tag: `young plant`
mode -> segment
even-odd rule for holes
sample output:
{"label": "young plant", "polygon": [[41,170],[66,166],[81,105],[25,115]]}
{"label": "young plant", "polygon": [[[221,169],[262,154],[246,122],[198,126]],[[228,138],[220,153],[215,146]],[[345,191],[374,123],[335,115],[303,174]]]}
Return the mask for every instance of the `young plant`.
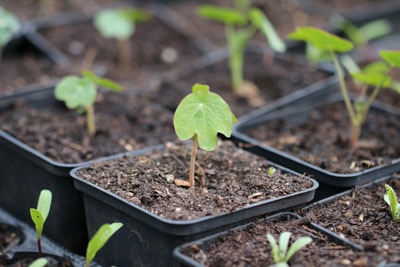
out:
{"label": "young plant", "polygon": [[37,259],[30,264],[29,267],[42,267],[46,266],[46,265],[48,262],[46,258],[39,258]]}
{"label": "young plant", "polygon": [[301,249],[313,241],[310,237],[301,237],[298,239],[289,247],[289,242],[291,234],[290,232],[284,232],[280,234],[279,240],[279,244],[277,244],[276,240],[271,234],[267,234],[267,238],[271,246],[271,250],[274,263],[275,261],[275,267],[289,267],[288,263],[292,256]]}
{"label": "young plant", "polygon": [[106,244],[113,234],[119,230],[123,225],[123,224],[119,222],[115,222],[111,224],[103,224],[89,241],[87,248],[86,254],[85,267],[89,267],[91,262],[92,262],[96,255],[99,250]]}
{"label": "young plant", "polygon": [[[326,55],[333,61],[339,81],[340,88],[351,124],[351,129],[349,145],[352,150],[357,147],[362,127],[369,111],[370,107],[382,88],[391,88],[400,93],[398,83],[392,80],[390,76],[392,69],[400,67],[399,61],[400,53],[397,51],[381,51],[380,55],[386,63],[374,63],[374,65],[368,66],[362,71],[355,71],[351,74],[353,78],[367,86],[374,86],[373,92],[367,97],[366,90],[362,90],[362,93],[356,101],[352,102],[350,96],[339,61],[337,53],[345,53],[351,51],[355,46],[349,41],[317,28],[309,27],[302,27],[288,35],[292,39],[305,41],[310,46]],[[382,68],[385,64],[387,64],[387,68]]]}
{"label": "young plant", "polygon": [[94,105],[97,92],[97,86],[101,86],[108,89],[118,92],[122,91],[122,87],[118,84],[108,79],[99,77],[89,71],[82,71],[82,77],[75,76],[73,75],[64,77],[56,86],[54,94],[56,99],[64,101],[66,105],[69,109],[74,109],[80,114],[86,111],[87,125],[87,130],[90,136],[94,136],[96,132]]}
{"label": "young plant", "polygon": [[236,0],[234,8],[226,8],[210,5],[204,5],[199,7],[198,12],[203,18],[219,22],[224,24],[226,39],[229,51],[229,63],[231,75],[231,81],[234,92],[245,97],[247,90],[245,90],[246,84],[243,77],[244,56],[246,45],[256,31],[260,31],[267,39],[272,50],[279,52],[284,52],[286,49],[285,44],[277,34],[272,24],[261,10],[255,7],[251,7],[251,1],[247,0]]}
{"label": "young plant", "polygon": [[14,35],[19,31],[21,27],[19,21],[15,15],[6,9],[1,6],[0,7],[0,64],[1,62],[4,47],[9,43]]}
{"label": "young plant", "polygon": [[41,240],[44,224],[48,216],[51,207],[52,199],[52,192],[49,190],[45,189],[40,192],[39,200],[38,198],[37,208],[30,208],[30,214],[33,222],[34,222],[37,235],[37,241],[38,253],[39,257],[42,257],[42,253]]}
{"label": "young plant", "polygon": [[398,202],[397,197],[395,192],[391,186],[386,184],[385,186],[386,190],[387,193],[384,195],[384,199],[387,204],[389,205],[393,221],[398,222],[400,222],[400,205]]}
{"label": "young plant", "polygon": [[130,8],[109,8],[101,11],[96,14],[94,18],[94,25],[102,35],[103,37],[107,38],[116,39],[118,46],[118,65],[123,68],[130,68],[131,53],[131,49],[129,39],[135,32],[135,23],[148,21],[150,19],[150,15],[143,10],[136,9]]}
{"label": "young plant", "polygon": [[207,151],[211,151],[215,149],[217,144],[217,136],[219,132],[227,137],[230,137],[233,126],[237,121],[228,104],[217,94],[209,91],[209,86],[200,84],[195,84],[192,89],[192,93],[186,96],[179,104],[175,112],[173,120],[175,131],[181,141],[190,139],[193,141],[193,145],[191,155],[189,177],[189,183],[181,183],[181,184],[189,187],[194,186],[194,177],[195,159],[198,146]]}

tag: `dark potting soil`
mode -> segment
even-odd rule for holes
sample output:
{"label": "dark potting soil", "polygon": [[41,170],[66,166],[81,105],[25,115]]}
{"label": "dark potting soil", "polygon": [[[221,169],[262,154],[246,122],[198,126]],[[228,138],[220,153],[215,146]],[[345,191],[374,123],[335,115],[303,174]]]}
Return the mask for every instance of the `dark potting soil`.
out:
{"label": "dark potting soil", "polygon": [[[72,71],[79,73],[81,68],[96,68],[103,72],[105,76],[119,82],[128,87],[141,87],[152,83],[156,83],[160,78],[163,72],[169,71],[174,68],[184,67],[192,62],[201,55],[200,51],[183,35],[173,30],[159,20],[154,14],[149,21],[136,24],[135,32],[129,40],[131,55],[127,55],[130,66],[121,66],[118,62],[118,45],[116,39],[107,39],[103,37],[93,25],[92,20],[85,23],[73,23],[68,25],[39,30],[44,37],[58,49],[62,51],[71,61],[71,62],[77,69]],[[86,59],[90,58],[91,53],[93,52],[94,58],[92,63],[86,63]],[[151,13],[151,9],[144,9]]]}
{"label": "dark potting soil", "polygon": [[[88,135],[86,129],[86,116],[78,114],[75,110],[68,110],[63,103],[51,104],[40,109],[35,108],[22,102],[18,102],[10,109],[5,109],[0,112],[1,129],[9,133],[30,147],[58,162],[67,163],[79,163],[101,157],[155,145],[177,139],[173,127],[172,114],[156,104],[143,101],[133,94],[108,92],[99,92],[95,107],[97,132],[93,138]],[[54,103],[51,98],[48,103]]]}
{"label": "dark potting soil", "polygon": [[390,184],[399,197],[400,187],[400,181],[397,179],[389,179],[387,181],[376,183],[369,187],[359,187],[354,189],[351,194],[334,198],[333,201],[329,201],[312,207],[304,213],[312,221],[328,229],[337,233],[355,243],[362,245],[367,253],[376,256],[370,257],[364,266],[377,266],[377,262],[383,261],[400,263],[400,257],[398,251],[400,244],[399,232],[400,230],[400,222],[393,222],[388,205],[384,202],[383,197],[386,192],[384,184]]}
{"label": "dark potting soil", "polygon": [[[197,13],[197,9],[202,5],[210,4],[225,7],[233,7],[233,1],[221,0],[213,0],[201,1],[198,0],[194,1],[183,1],[171,2],[169,8],[176,14],[179,19],[179,25],[186,34],[200,40],[203,43],[210,49],[217,47],[222,47],[226,45],[225,32],[224,26],[220,23],[204,19]],[[318,26],[327,25],[329,21],[325,17],[310,13],[302,9],[301,5],[298,0],[270,1],[257,0],[253,2],[253,6],[259,7],[265,13],[276,29],[279,35],[285,40],[288,33],[294,30],[296,26],[304,26],[309,25]],[[253,41],[259,42],[268,45],[265,37],[258,33],[253,37]]]}
{"label": "dark potting soil", "polygon": [[388,164],[393,160],[399,158],[400,146],[400,136],[398,132],[398,128],[400,124],[400,119],[392,114],[383,114],[374,110],[370,110],[362,130],[358,147],[352,152],[349,147],[350,123],[344,104],[340,102],[311,111],[309,116],[309,120],[295,127],[288,125],[282,120],[275,120],[255,126],[245,131],[248,135],[264,144],[278,149],[312,164],[331,172],[344,174],[358,172],[373,167]]}
{"label": "dark potting soil", "polygon": [[297,58],[292,58],[288,56],[283,59],[275,58],[270,53],[252,52],[245,53],[244,72],[244,76],[245,80],[252,82],[258,87],[258,96],[249,92],[249,98],[245,98],[235,93],[231,81],[228,61],[224,59],[200,69],[195,70],[180,78],[175,80],[163,83],[148,94],[149,98],[158,102],[165,106],[169,109],[174,111],[182,98],[191,92],[194,83],[202,83],[210,86],[210,91],[217,93],[229,104],[234,114],[238,117],[273,101],[281,97],[299,90],[316,82],[327,78],[329,74],[303,62]]}
{"label": "dark potting soil", "polygon": [[182,253],[192,258],[205,266],[239,266],[243,267],[270,266],[274,264],[271,251],[271,247],[266,237],[268,233],[272,234],[279,241],[279,236],[283,231],[291,232],[290,245],[299,238],[305,236],[311,237],[313,241],[294,255],[288,265],[297,267],[348,266],[362,267],[369,266],[377,266],[380,262],[374,259],[375,254],[357,251],[350,246],[336,243],[330,239],[330,235],[328,235],[311,227],[307,220],[301,219],[288,219],[275,222],[270,222],[266,220],[262,220],[252,223],[247,226],[229,230],[226,234],[216,238],[209,246],[203,248],[197,245],[189,246],[184,249],[181,248]]}
{"label": "dark potting soil", "polygon": [[267,199],[284,196],[312,187],[311,182],[303,177],[290,174],[283,174],[278,170],[272,175],[268,175],[269,164],[266,160],[237,148],[231,141],[219,141],[216,150],[210,152],[199,150],[196,159],[196,185],[190,189],[176,186],[172,181],[177,178],[187,180],[189,175],[189,166],[192,143],[168,143],[165,148],[158,152],[135,157],[128,156],[105,162],[98,162],[77,172],[78,176],[104,188],[124,198],[128,201],[138,205],[161,217],[176,220],[191,220],[206,216],[213,216],[234,211],[254,203]]}
{"label": "dark potting soil", "polygon": [[15,228],[8,224],[2,223],[0,223],[0,259],[2,254],[4,254],[11,249],[12,249],[19,245],[22,241],[23,237]]}

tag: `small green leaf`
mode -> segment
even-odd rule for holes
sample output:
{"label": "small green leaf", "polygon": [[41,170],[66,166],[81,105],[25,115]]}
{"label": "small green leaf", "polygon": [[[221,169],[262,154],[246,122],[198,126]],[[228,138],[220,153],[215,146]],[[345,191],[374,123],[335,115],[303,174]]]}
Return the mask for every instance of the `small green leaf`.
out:
{"label": "small green leaf", "polygon": [[294,254],[304,247],[312,242],[312,239],[309,237],[300,237],[291,245],[285,257],[285,261],[288,262]]}
{"label": "small green leaf", "polygon": [[226,8],[219,7],[211,5],[202,5],[198,10],[198,14],[203,17],[207,19],[213,20],[224,24],[233,25],[243,26],[247,24],[248,23],[248,19],[245,15],[238,11],[234,9]]}
{"label": "small green leaf", "polygon": [[279,249],[280,261],[285,261],[287,250],[288,250],[289,242],[291,234],[290,232],[284,232],[280,234],[279,241]]}
{"label": "small green leaf", "polygon": [[279,263],[281,260],[279,256],[279,248],[277,243],[275,239],[272,235],[268,233],[266,236],[269,242],[271,247],[271,251],[273,258],[274,263]]}
{"label": "small green leaf", "polygon": [[52,192],[49,190],[45,189],[41,191],[38,202],[37,207],[37,209],[41,212],[44,221],[46,220],[50,211],[52,200]]}
{"label": "small green leaf", "polygon": [[272,49],[275,51],[283,53],[286,49],[286,46],[275,30],[272,23],[269,20],[266,16],[260,9],[256,8],[252,8],[250,11],[250,18],[252,21],[253,25],[257,28],[264,34],[268,41]]}
{"label": "small green leaf", "polygon": [[104,88],[106,88],[117,92],[121,92],[122,90],[122,86],[119,84],[111,80],[106,78],[100,77],[89,71],[86,70],[82,72],[82,76],[87,78],[91,80],[94,83]]}
{"label": "small green leaf", "polygon": [[132,22],[137,22],[137,23],[149,21],[151,17],[149,13],[144,10],[138,9],[126,8],[124,8],[119,10],[120,14]]}
{"label": "small green leaf", "polygon": [[355,47],[352,43],[344,39],[320,29],[312,27],[300,27],[293,32],[288,35],[288,38],[294,40],[298,40],[307,42],[311,44],[316,48],[323,51],[337,52],[341,53],[350,51]]}
{"label": "small green leaf", "polygon": [[42,235],[44,223],[45,221],[42,214],[39,210],[32,208],[30,208],[30,214],[31,218],[35,225],[35,228],[37,233],[38,239],[40,239]]}
{"label": "small green leaf", "polygon": [[94,83],[90,79],[86,78],[81,78],[77,76],[66,76],[56,85],[55,90],[55,95],[56,99],[64,101],[69,109],[86,108],[94,104],[95,100],[96,92],[96,88]]}
{"label": "small green leaf", "polygon": [[15,34],[19,32],[21,28],[21,26],[17,17],[12,13],[6,9],[1,6],[0,7],[0,48],[5,46],[12,38]]}
{"label": "small green leaf", "polygon": [[195,84],[192,89],[192,93],[184,98],[176,109],[173,120],[176,133],[181,140],[187,140],[192,138],[197,135],[200,148],[210,151],[215,149],[217,142],[217,134],[220,133],[229,138],[232,132],[233,124],[237,121],[229,106],[217,93],[210,93],[208,85]]}
{"label": "small green leaf", "polygon": [[391,50],[393,51],[387,50],[383,50],[385,51],[380,51],[380,55],[382,59],[383,59],[393,67],[400,68],[400,51]]}
{"label": "small green leaf", "polygon": [[86,263],[90,263],[95,257],[98,251],[104,246],[114,233],[118,231],[123,225],[123,224],[119,222],[114,222],[116,223],[108,224],[103,224],[97,231],[93,237],[89,241],[86,253]]}
{"label": "small green leaf", "polygon": [[392,215],[393,221],[400,221],[400,204],[398,203],[396,194],[391,186],[386,184],[385,187],[387,192],[388,193],[384,195],[384,198],[385,202],[389,204],[391,213]]}
{"label": "small green leaf", "polygon": [[133,35],[135,29],[135,25],[133,21],[124,15],[123,9],[117,8],[108,8],[110,9],[105,9],[97,13],[94,18],[94,25],[105,38],[113,38],[121,40],[127,39]]}
{"label": "small green leaf", "polygon": [[48,262],[46,258],[39,258],[37,259],[28,266],[29,267],[42,267],[46,266],[46,265]]}
{"label": "small green leaf", "polygon": [[388,76],[386,74],[380,73],[351,73],[352,77],[356,79],[356,80],[365,84],[377,87],[388,88],[390,88],[392,83],[392,79]]}
{"label": "small green leaf", "polygon": [[390,71],[390,65],[383,61],[376,61],[365,66],[362,70],[363,73],[379,73],[388,74]]}
{"label": "small green leaf", "polygon": [[389,21],[385,19],[378,19],[380,20],[375,20],[365,24],[361,27],[360,26],[359,30],[364,37],[366,41],[367,42],[372,41],[371,40],[379,38],[391,33],[392,31],[392,27]]}

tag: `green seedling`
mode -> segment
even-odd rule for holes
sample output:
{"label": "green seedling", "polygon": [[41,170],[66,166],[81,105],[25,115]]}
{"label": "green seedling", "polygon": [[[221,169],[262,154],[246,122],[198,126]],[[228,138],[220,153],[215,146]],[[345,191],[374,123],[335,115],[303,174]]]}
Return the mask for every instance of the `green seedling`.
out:
{"label": "green seedling", "polygon": [[352,102],[350,97],[350,93],[346,84],[339,60],[338,54],[351,51],[355,46],[349,41],[317,28],[311,27],[302,27],[289,34],[289,39],[301,40],[305,42],[314,49],[326,54],[333,61],[339,81],[340,88],[351,124],[351,129],[349,146],[352,150],[357,147],[362,127],[369,111],[370,107],[382,88],[391,88],[400,93],[399,84],[390,78],[390,74],[393,68],[400,68],[398,57],[399,59],[399,51],[381,51],[380,54],[385,63],[375,63],[366,67],[361,72],[349,56],[344,57],[345,66],[350,70],[352,77],[362,84],[375,87],[372,93],[367,97],[366,90],[362,90],[362,93],[356,101]]}
{"label": "green seedling", "polygon": [[400,222],[400,205],[398,202],[397,197],[395,192],[391,186],[386,184],[385,186],[386,190],[387,193],[384,196],[384,201],[389,205],[393,221],[398,222]]}
{"label": "green seedling", "polygon": [[46,266],[46,265],[48,262],[46,258],[39,258],[37,259],[30,264],[29,267],[42,267]]}
{"label": "green seedling", "polygon": [[42,253],[41,240],[44,224],[48,216],[51,207],[52,199],[52,192],[49,190],[45,189],[40,192],[39,200],[38,198],[37,208],[31,208],[30,210],[30,214],[33,222],[34,222],[37,235],[37,241],[38,253],[39,257],[42,257]]}
{"label": "green seedling", "polygon": [[92,262],[96,255],[99,250],[106,244],[113,234],[119,230],[123,225],[123,224],[119,222],[115,222],[111,224],[104,224],[99,228],[95,234],[89,241],[87,248],[86,254],[85,267],[89,267],[91,262]]}
{"label": "green seedling", "polygon": [[259,30],[267,39],[272,50],[279,52],[284,52],[286,49],[285,43],[281,39],[276,32],[272,24],[263,12],[259,8],[251,7],[251,1],[247,0],[243,1],[236,0],[234,8],[226,8],[210,5],[204,5],[199,7],[198,12],[203,18],[215,21],[224,24],[227,43],[229,50],[229,63],[231,75],[231,80],[232,86],[237,94],[241,94],[241,89],[243,90],[245,83],[243,75],[244,56],[246,45],[252,36]]}
{"label": "green seedling", "polygon": [[90,136],[94,136],[96,132],[94,105],[97,93],[97,85],[113,91],[118,92],[122,92],[122,86],[108,79],[100,77],[89,71],[82,71],[82,77],[73,75],[64,77],[56,86],[54,93],[56,99],[64,101],[66,105],[69,109],[74,109],[81,114],[86,112],[87,126],[87,130]]}
{"label": "green seedling", "polygon": [[135,30],[135,24],[139,22],[144,22],[150,20],[150,15],[146,11],[138,9],[130,8],[109,8],[101,11],[96,14],[94,18],[94,25],[98,30],[103,37],[117,40],[118,48],[118,65],[123,68],[130,68],[131,50],[129,38],[134,34]]}
{"label": "green seedling", "polygon": [[2,55],[4,47],[9,43],[15,34],[19,31],[21,27],[20,23],[18,19],[13,13],[6,9],[1,6],[0,7],[0,63],[1,61]]}
{"label": "green seedling", "polygon": [[211,151],[215,149],[217,145],[217,136],[219,132],[227,137],[230,137],[233,128],[233,124],[238,121],[232,112],[228,104],[217,94],[209,91],[209,86],[200,84],[195,84],[192,89],[192,93],[186,96],[179,104],[175,112],[173,120],[175,131],[180,140],[193,140],[193,144],[190,163],[189,180],[187,186],[194,186],[194,177],[195,159],[198,146],[207,151]]}
{"label": "green seedling", "polygon": [[267,238],[271,246],[271,250],[274,262],[276,267],[289,267],[288,263],[292,256],[297,252],[312,242],[312,239],[309,237],[299,237],[289,248],[289,242],[291,234],[290,232],[284,232],[280,234],[279,240],[279,244],[277,244],[276,240],[271,234],[267,234]]}

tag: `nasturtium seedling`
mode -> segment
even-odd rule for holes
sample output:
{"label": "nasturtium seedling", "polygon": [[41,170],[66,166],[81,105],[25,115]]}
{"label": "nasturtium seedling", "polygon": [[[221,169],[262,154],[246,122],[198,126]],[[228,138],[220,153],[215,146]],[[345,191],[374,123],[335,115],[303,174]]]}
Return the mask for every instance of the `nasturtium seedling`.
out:
{"label": "nasturtium seedling", "polygon": [[290,232],[284,232],[280,234],[279,241],[279,245],[271,234],[267,234],[267,238],[271,246],[271,251],[273,258],[276,267],[289,267],[288,263],[292,256],[297,252],[312,242],[312,238],[308,237],[299,237],[289,248],[289,242],[291,234]]}
{"label": "nasturtium seedling", "polygon": [[249,88],[253,88],[252,91],[256,91],[254,86],[250,87],[245,81],[243,75],[244,55],[246,46],[251,37],[258,31],[262,33],[267,39],[272,50],[279,52],[284,52],[286,49],[285,43],[281,39],[276,32],[272,24],[266,16],[259,8],[251,7],[251,1],[235,1],[235,4],[233,8],[222,7],[211,5],[203,5],[199,7],[198,12],[201,17],[224,24],[226,39],[229,51],[229,62],[232,86],[235,92],[241,96],[248,97],[248,92]]}
{"label": "nasturtium seedling", "polygon": [[42,267],[46,266],[46,265],[48,262],[46,258],[39,258],[37,259],[30,264],[29,267]]}
{"label": "nasturtium seedling", "polygon": [[1,62],[2,53],[4,48],[11,40],[15,34],[19,32],[21,27],[20,23],[18,19],[13,13],[1,6],[0,7],[0,60]]}
{"label": "nasturtium seedling", "polygon": [[82,77],[73,75],[67,76],[60,80],[60,82],[56,85],[54,93],[56,99],[64,101],[66,105],[69,109],[73,109],[80,113],[86,112],[87,122],[87,130],[90,136],[93,136],[96,132],[94,108],[94,104],[96,99],[97,87],[98,86],[117,92],[122,91],[122,86],[109,79],[100,77],[89,71],[82,71]]}
{"label": "nasturtium seedling", "polygon": [[193,147],[191,157],[189,180],[189,186],[194,186],[194,168],[197,146],[207,151],[211,151],[215,149],[217,145],[217,136],[219,132],[227,137],[231,136],[233,125],[237,120],[235,116],[232,112],[229,106],[218,94],[210,92],[209,86],[201,84],[195,84],[192,89],[192,93],[186,96],[179,104],[175,112],[173,120],[176,134],[180,140],[193,140]]}
{"label": "nasturtium seedling", "polygon": [[[366,87],[362,89],[359,97],[354,101],[351,100],[349,91],[346,84],[337,53],[343,53],[350,52],[354,47],[353,43],[347,40],[317,28],[311,27],[300,27],[288,35],[290,39],[305,41],[310,46],[326,55],[333,61],[339,81],[340,88],[346,108],[351,124],[351,129],[349,146],[352,150],[357,147],[361,132],[361,128],[364,123],[370,108],[373,102],[382,88],[391,88],[398,92],[400,85],[390,77],[391,69],[399,67],[399,51],[381,51],[380,54],[385,63],[377,62],[367,66],[362,70],[356,65],[349,55],[344,55],[343,60],[344,66],[348,69],[353,78],[356,80],[357,86],[363,83]],[[367,86],[375,86],[373,92],[367,97]],[[385,68],[383,64],[389,64],[390,68]]]}
{"label": "nasturtium seedling", "polygon": [[85,267],[89,267],[91,262],[92,262],[95,257],[97,253],[108,241],[111,237],[113,235],[123,226],[123,224],[119,222],[115,222],[111,224],[104,224],[101,226],[90,240],[88,244],[86,254]]}
{"label": "nasturtium seedling", "polygon": [[30,208],[30,213],[32,221],[34,222],[37,235],[37,239],[38,251],[39,257],[42,257],[41,239],[43,231],[44,224],[47,218],[50,211],[52,200],[52,193],[50,190],[44,189],[40,192],[39,200],[38,198],[37,208]]}
{"label": "nasturtium seedling", "polygon": [[135,30],[135,23],[144,22],[150,19],[150,15],[146,11],[138,9],[123,7],[117,8],[110,8],[104,9],[97,13],[94,18],[94,25],[98,30],[103,37],[107,38],[116,39],[118,43],[118,62],[121,67],[129,67],[129,63],[131,58],[129,38],[134,34]]}
{"label": "nasturtium seedling", "polygon": [[400,203],[398,203],[397,197],[395,192],[391,186],[387,184],[385,185],[386,191],[387,192],[384,196],[385,203],[386,202],[389,206],[393,221],[398,222],[400,222]]}

